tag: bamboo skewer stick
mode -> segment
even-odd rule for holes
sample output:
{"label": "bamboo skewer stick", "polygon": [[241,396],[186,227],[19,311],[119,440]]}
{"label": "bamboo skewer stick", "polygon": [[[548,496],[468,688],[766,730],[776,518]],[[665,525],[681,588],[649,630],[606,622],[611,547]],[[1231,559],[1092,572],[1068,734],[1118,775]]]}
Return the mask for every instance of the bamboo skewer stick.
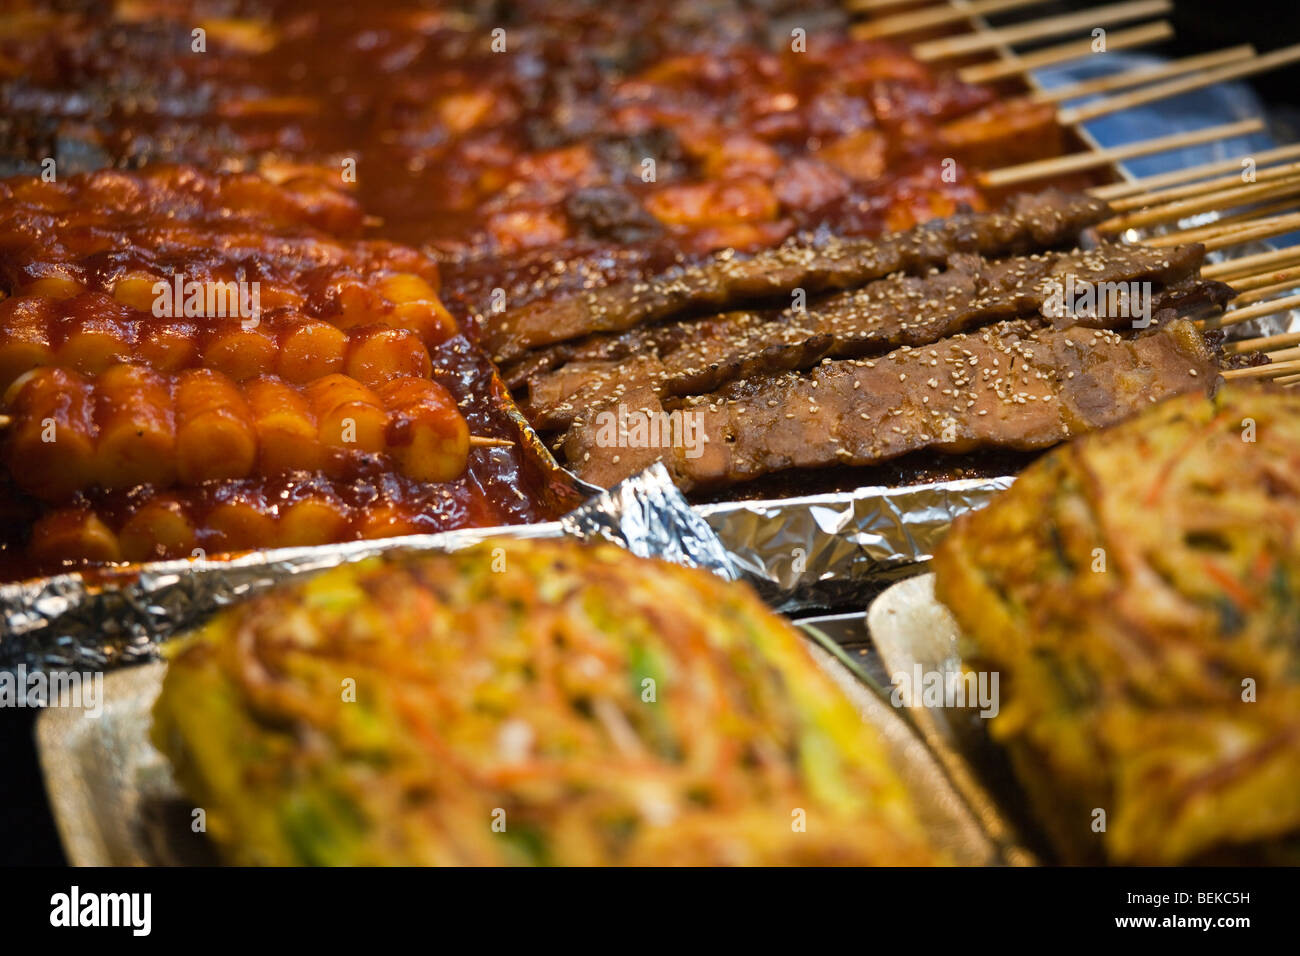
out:
{"label": "bamboo skewer stick", "polygon": [[1256,319],[1292,309],[1300,306],[1300,293],[1279,299],[1271,300],[1242,308],[1230,310],[1205,321],[1206,328],[1226,328]]}
{"label": "bamboo skewer stick", "polygon": [[1121,73],[1104,76],[1056,88],[1038,91],[1029,96],[1032,101],[1042,103],[1059,103],[1086,96],[1138,86],[1178,76],[1201,69],[1208,69],[1251,58],[1257,54],[1252,45],[1243,45],[1210,53],[1174,60],[1158,66],[1146,66]]}
{"label": "bamboo skewer stick", "polygon": [[972,17],[989,15],[1045,3],[1049,0],[974,0],[962,7],[949,6],[927,7],[895,14],[858,23],[851,28],[851,34],[857,39],[875,39],[905,34],[965,21]]}
{"label": "bamboo skewer stick", "polygon": [[1231,175],[1169,189],[1145,193],[1114,200],[1109,203],[1111,209],[1118,213],[1219,191],[1224,188],[1235,187],[1240,188],[1260,183],[1269,182],[1300,174],[1300,162],[1294,162],[1256,171],[1255,183],[1246,182],[1241,179],[1240,171]]}
{"label": "bamboo skewer stick", "polygon": [[[1243,187],[1239,184],[1234,187],[1122,214],[1100,223],[1097,227],[1098,231],[1114,234],[1127,230],[1180,221],[1193,215],[1212,211],[1232,208],[1282,196],[1293,196],[1300,191],[1300,174],[1279,181],[1259,183]],[[1225,224],[1222,220],[1214,225],[1221,226]]]}
{"label": "bamboo skewer stick", "polygon": [[1093,196],[1110,201],[1118,200],[1170,186],[1185,183],[1231,171],[1241,173],[1243,161],[1249,159],[1255,162],[1257,169],[1268,163],[1300,157],[1300,144],[1292,144],[1287,146],[1261,151],[1255,154],[1223,160],[1218,160],[1127,182],[1111,184],[1094,188],[1088,191]]}
{"label": "bamboo skewer stick", "polygon": [[1294,211],[1300,211],[1300,195],[1294,195],[1275,202],[1260,205],[1231,214],[1221,216],[1215,220],[1215,225],[1224,225],[1240,223],[1263,217],[1269,217]]}
{"label": "bamboo skewer stick", "polygon": [[1226,81],[1242,78],[1300,61],[1300,43],[1268,53],[1243,63],[1236,63],[1122,94],[1100,101],[1061,111],[1059,115],[1062,125],[1074,125],[1105,115]]}
{"label": "bamboo skewer stick", "polygon": [[1255,221],[1245,225],[1235,224],[1225,227],[1215,224],[1157,236],[1144,240],[1144,244],[1158,248],[1192,242],[1202,243],[1209,252],[1249,241],[1282,235],[1300,228],[1300,213]]}
{"label": "bamboo skewer stick", "polygon": [[1201,273],[1203,278],[1210,278],[1230,282],[1234,276],[1255,276],[1260,269],[1267,269],[1274,266],[1300,264],[1300,248],[1286,248],[1240,257],[1202,267]]}
{"label": "bamboo skewer stick", "polygon": [[1223,346],[1225,352],[1231,354],[1256,351],[1268,352],[1272,350],[1295,345],[1300,345],[1300,332],[1296,333],[1281,333],[1276,335],[1226,342]]}
{"label": "bamboo skewer stick", "polygon": [[1241,291],[1235,283],[1232,287],[1240,292],[1232,301],[1235,308],[1266,300],[1274,296],[1300,287],[1300,279],[1288,279],[1256,288],[1248,291]]}
{"label": "bamboo skewer stick", "polygon": [[1255,351],[1268,351],[1288,346],[1300,345],[1300,332],[1282,333],[1276,335],[1226,342],[1223,347],[1225,351],[1230,354]]}
{"label": "bamboo skewer stick", "polygon": [[919,0],[847,0],[846,7],[852,12],[868,12],[913,4],[917,4]]}
{"label": "bamboo skewer stick", "polygon": [[1291,347],[1277,350],[1269,353],[1270,362],[1277,364],[1296,360],[1300,360],[1300,348]]}
{"label": "bamboo skewer stick", "polygon": [[979,183],[986,188],[1006,186],[1105,166],[1128,159],[1215,141],[1260,131],[1265,128],[1262,120],[1255,118],[1103,149],[1036,161],[978,173]]}
{"label": "bamboo skewer stick", "polygon": [[1289,361],[1248,368],[1224,370],[1221,374],[1226,379],[1273,379],[1281,375],[1300,371],[1300,361]]}
{"label": "bamboo skewer stick", "polygon": [[[512,440],[470,435],[469,444],[470,449],[479,448],[513,447],[516,443]],[[8,428],[13,422],[12,416],[5,414],[0,414],[0,430]]]}
{"label": "bamboo skewer stick", "polygon": [[[974,65],[960,69],[957,74],[962,81],[973,84],[993,82],[1026,73],[1032,70],[1068,62],[1097,54],[1093,47],[1094,42],[1090,37],[1002,60]],[[1113,32],[1107,37],[1107,52],[1134,48],[1165,41],[1174,35],[1172,24],[1165,19],[1125,30]]]}
{"label": "bamboo skewer stick", "polygon": [[1258,291],[1275,286],[1279,286],[1285,289],[1288,282],[1300,286],[1300,268],[1290,268],[1231,279],[1231,285],[1240,293],[1254,294]]}
{"label": "bamboo skewer stick", "polygon": [[924,63],[982,52],[1001,46],[1050,38],[1170,12],[1173,7],[1172,0],[1129,0],[1124,2],[1105,5],[1071,14],[1050,17],[1012,26],[931,41],[913,46],[913,55]]}
{"label": "bamboo skewer stick", "polygon": [[1195,240],[1204,246],[1207,251],[1216,251],[1253,241],[1272,238],[1300,229],[1300,213],[1264,220],[1256,226],[1237,232],[1230,232]]}

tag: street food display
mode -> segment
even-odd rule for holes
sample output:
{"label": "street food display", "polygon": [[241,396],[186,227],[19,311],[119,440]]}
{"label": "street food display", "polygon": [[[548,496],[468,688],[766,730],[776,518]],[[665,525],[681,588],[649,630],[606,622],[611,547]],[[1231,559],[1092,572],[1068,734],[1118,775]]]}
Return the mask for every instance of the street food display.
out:
{"label": "street food display", "polygon": [[[0,667],[114,669],[151,660],[156,683],[125,684],[117,719],[92,732],[47,720],[37,736],[71,860],[175,863],[177,855],[135,853],[143,826],[115,840],[72,840],[90,798],[146,815],[176,799],[206,812],[205,850],[234,865],[924,865],[967,863],[1295,863],[1300,832],[1297,662],[1300,331],[1300,252],[1255,245],[1300,230],[1300,146],[1133,180],[1114,161],[1259,132],[1258,119],[1099,150],[1083,121],[1300,60],[1300,50],[1229,50],[1042,90],[1031,69],[1084,56],[1077,43],[1012,53],[1019,42],[1082,31],[1077,16],[992,29],[981,19],[1030,2],[934,7],[919,0],[851,27],[851,16],[894,6],[803,0],[429,2],[425,0],[121,0],[100,4],[14,0],[0,19]],[[811,609],[855,612],[931,557],[967,670],[1001,674],[984,744],[1004,757],[1023,808],[983,795],[882,685],[865,636],[857,658],[796,615]],[[66,775],[71,761],[117,788],[160,787],[124,801]],[[1105,26],[1168,11],[1151,0],[1104,7]],[[1120,50],[1159,23],[1109,35]]]}

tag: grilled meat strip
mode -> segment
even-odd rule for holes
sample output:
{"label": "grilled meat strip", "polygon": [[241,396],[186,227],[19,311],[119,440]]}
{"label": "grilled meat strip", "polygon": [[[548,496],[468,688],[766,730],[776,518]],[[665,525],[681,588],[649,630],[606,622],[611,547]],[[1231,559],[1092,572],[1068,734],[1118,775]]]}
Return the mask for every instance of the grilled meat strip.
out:
{"label": "grilled meat strip", "polygon": [[902,347],[879,359],[827,360],[811,372],[768,375],[735,382],[716,392],[666,405],[647,386],[574,424],[563,445],[570,466],[584,479],[607,487],[662,458],[684,489],[739,483],[781,470],[835,465],[872,465],[921,449],[961,454],[985,447],[1036,450],[1113,423],[1165,396],[1196,390],[1210,391],[1217,380],[1218,360],[1200,332],[1188,321],[1166,311],[1152,331],[1127,338],[1114,331],[1077,326],[1064,329],[1036,328],[1026,320],[1012,320],[920,348]]}
{"label": "grilled meat strip", "polygon": [[1076,239],[1080,232],[1109,215],[1105,202],[1082,195],[1048,191],[1014,197],[1002,212],[968,213],[942,218],[907,231],[874,239],[824,237],[819,241],[793,241],[743,259],[724,253],[702,265],[678,268],[646,281],[614,284],[563,300],[541,300],[487,319],[484,343],[498,363],[518,359],[529,350],[601,332],[615,332],[691,310],[714,309],[788,294],[801,287],[807,294],[851,287],[897,272],[919,272],[945,262],[955,251],[994,256],[1048,248]]}
{"label": "grilled meat strip", "polygon": [[[536,427],[545,431],[564,429],[585,409],[647,384],[661,397],[706,393],[737,379],[768,371],[808,368],[824,357],[845,358],[878,355],[903,345],[918,346],[1001,319],[1054,313],[1072,277],[1078,289],[1147,281],[1157,286],[1152,307],[1185,309],[1208,302],[1225,303],[1233,294],[1226,285],[1196,278],[1205,254],[1202,246],[1192,245],[1163,250],[1105,244],[1090,251],[1033,255],[993,263],[965,254],[952,257],[949,270],[922,277],[896,275],[826,298],[807,311],[788,310],[775,314],[736,313],[622,334],[620,343],[593,344],[592,351],[624,352],[632,356],[573,362],[529,380],[526,413]],[[1124,306],[1111,315],[1104,301],[1098,315],[1068,315],[1068,322],[1101,327],[1129,326],[1133,309]],[[1052,320],[1063,325],[1065,316]]]}

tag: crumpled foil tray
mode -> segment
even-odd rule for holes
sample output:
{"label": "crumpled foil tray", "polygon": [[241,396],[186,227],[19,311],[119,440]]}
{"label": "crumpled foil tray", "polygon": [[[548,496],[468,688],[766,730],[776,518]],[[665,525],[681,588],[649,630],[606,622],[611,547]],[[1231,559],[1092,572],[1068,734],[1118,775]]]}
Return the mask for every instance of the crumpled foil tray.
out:
{"label": "crumpled foil tray", "polygon": [[29,670],[99,670],[157,659],[159,643],[196,625],[214,611],[290,579],[390,551],[456,551],[491,537],[548,538],[567,534],[602,537],[635,553],[706,568],[732,579],[737,576],[726,553],[708,526],[687,504],[660,466],[600,494],[556,522],[450,532],[255,552],[227,560],[157,562],[87,575],[75,573],[0,586],[0,670],[24,665]]}
{"label": "crumpled foil tray", "polygon": [[918,573],[953,520],[963,512],[983,507],[1015,480],[1011,476],[980,479],[963,479],[900,487],[866,487],[846,492],[774,500],[721,503],[695,507],[726,547],[735,566],[771,606],[789,615],[814,609],[865,608],[873,596],[898,578]]}
{"label": "crumpled foil tray", "polygon": [[705,567],[727,578],[744,577],[774,608],[789,613],[816,608],[865,607],[870,597],[899,576],[916,572],[956,514],[982,506],[1011,483],[1011,478],[969,479],[899,488],[875,487],[802,498],[689,507],[659,464],[594,498],[556,522],[257,552],[228,560],[159,562],[87,576],[76,573],[0,586],[0,668],[99,670],[156,659],[160,642],[197,624],[208,614],[290,578],[393,550],[457,550],[493,536],[544,538],[569,533],[613,540],[637,554]]}

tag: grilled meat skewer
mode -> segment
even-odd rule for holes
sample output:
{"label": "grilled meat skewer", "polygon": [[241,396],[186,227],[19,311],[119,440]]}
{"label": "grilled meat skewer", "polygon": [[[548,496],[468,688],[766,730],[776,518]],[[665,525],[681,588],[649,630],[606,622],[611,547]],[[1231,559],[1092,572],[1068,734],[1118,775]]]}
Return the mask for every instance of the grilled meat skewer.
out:
{"label": "grilled meat skewer", "polygon": [[[898,275],[820,300],[805,311],[785,310],[776,314],[735,313],[678,323],[675,329],[654,328],[625,333],[620,342],[591,342],[591,349],[627,350],[629,357],[573,362],[528,380],[525,412],[536,427],[544,431],[562,430],[589,408],[648,384],[662,397],[707,393],[737,379],[767,371],[809,368],[822,358],[872,357],[904,345],[919,346],[995,321],[1062,311],[1066,289],[1083,287],[1129,290],[1133,284],[1145,281],[1152,300],[1144,307],[1186,309],[1198,304],[1227,302],[1232,293],[1226,285],[1196,278],[1205,255],[1201,246],[1192,245],[1163,250],[1105,244],[1093,250],[1019,257],[992,263],[970,255],[954,256],[948,270],[921,277]],[[1095,315],[1060,315],[1052,320],[1104,327],[1133,324],[1137,302],[1102,304]]]}
{"label": "grilled meat skewer", "polygon": [[962,213],[877,239],[827,238],[815,242],[793,241],[749,257],[722,254],[701,265],[673,269],[647,280],[615,284],[563,299],[540,300],[486,319],[484,343],[498,363],[520,359],[530,350],[596,333],[621,331],[679,314],[787,296],[797,288],[808,294],[853,287],[898,272],[920,272],[943,263],[956,251],[992,256],[1035,251],[1074,241],[1082,230],[1105,219],[1109,210],[1104,202],[1081,195],[1048,191],[1014,198],[1004,210],[994,213]]}
{"label": "grilled meat skewer", "polygon": [[1037,328],[1023,319],[1006,322],[917,349],[903,347],[879,359],[827,360],[808,373],[793,372],[738,381],[717,392],[664,405],[649,387],[590,414],[567,433],[563,451],[581,478],[607,486],[663,459],[684,489],[733,484],[781,470],[836,465],[874,465],[922,449],[959,454],[986,447],[1026,450],[1043,448],[1118,421],[1164,396],[1214,388],[1219,361],[1199,330],[1170,311],[1159,316],[1154,331],[1127,338],[1113,331],[1076,326],[1063,329]]}

